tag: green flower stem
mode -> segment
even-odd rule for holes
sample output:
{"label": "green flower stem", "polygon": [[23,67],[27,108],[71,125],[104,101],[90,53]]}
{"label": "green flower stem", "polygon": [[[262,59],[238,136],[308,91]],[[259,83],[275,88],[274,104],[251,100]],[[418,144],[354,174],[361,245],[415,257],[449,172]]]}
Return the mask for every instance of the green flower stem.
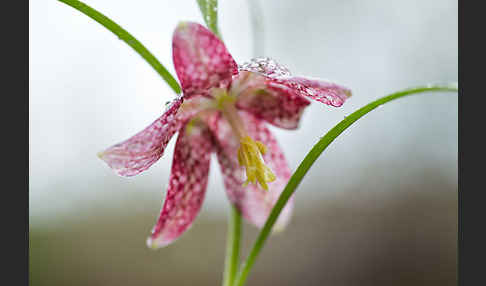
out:
{"label": "green flower stem", "polygon": [[70,6],[86,15],[99,23],[119,37],[122,40],[130,46],[148,62],[155,70],[167,83],[174,91],[177,94],[181,93],[181,89],[177,81],[147,48],[143,45],[134,37],[120,26],[104,15],[91,7],[77,0],[57,0]]}
{"label": "green flower stem", "polygon": [[230,214],[228,225],[227,240],[226,250],[225,265],[223,280],[223,286],[232,286],[237,273],[238,268],[239,264],[239,257],[241,234],[241,215],[237,208],[231,205]]}
{"label": "green flower stem", "polygon": [[330,143],[352,124],[369,112],[378,107],[388,102],[405,96],[427,92],[458,92],[457,84],[453,85],[433,85],[408,89],[388,95],[370,103],[354,112],[339,123],[333,128],[323,137],[318,141],[306,156],[292,176],[289,181],[272,210],[264,226],[261,230],[257,238],[249,255],[243,264],[236,278],[234,286],[243,286],[254,263],[264,244],[270,233],[272,228],[284,206],[292,195],[305,175],[313,164]]}
{"label": "green flower stem", "polygon": [[208,28],[221,39],[220,34],[218,28],[218,16],[217,18],[218,10],[218,1],[216,0],[197,0],[197,2],[201,11],[204,20]]}

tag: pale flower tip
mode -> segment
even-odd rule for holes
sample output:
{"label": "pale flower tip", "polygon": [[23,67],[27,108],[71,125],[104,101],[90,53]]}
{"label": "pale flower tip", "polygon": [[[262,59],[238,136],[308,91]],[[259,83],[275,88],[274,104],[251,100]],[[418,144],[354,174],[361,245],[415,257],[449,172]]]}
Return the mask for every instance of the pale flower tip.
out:
{"label": "pale flower tip", "polygon": [[104,151],[101,151],[97,153],[97,157],[98,157],[103,160],[103,155],[104,157],[105,153]]}
{"label": "pale flower tip", "polygon": [[171,244],[174,240],[175,239],[169,239],[169,240],[162,235],[160,235],[154,238],[153,235],[152,235],[147,238],[146,243],[147,247],[153,250],[155,250],[166,247]]}
{"label": "pale flower tip", "polygon": [[177,26],[176,29],[183,29],[187,27],[188,27],[189,23],[188,21],[180,21]]}
{"label": "pale flower tip", "polygon": [[271,234],[274,235],[274,234],[277,235],[283,232],[287,227],[290,221],[288,220],[284,221],[277,221],[271,231]]}
{"label": "pale flower tip", "polygon": [[271,233],[272,235],[274,234],[278,234],[282,233],[285,229],[286,228],[285,225],[279,224],[275,225],[272,229]]}
{"label": "pale flower tip", "polygon": [[153,250],[155,250],[159,248],[155,242],[151,237],[148,237],[146,241],[147,247]]}
{"label": "pale flower tip", "polygon": [[348,98],[352,97],[352,93],[351,90],[345,90],[344,92],[347,97]]}

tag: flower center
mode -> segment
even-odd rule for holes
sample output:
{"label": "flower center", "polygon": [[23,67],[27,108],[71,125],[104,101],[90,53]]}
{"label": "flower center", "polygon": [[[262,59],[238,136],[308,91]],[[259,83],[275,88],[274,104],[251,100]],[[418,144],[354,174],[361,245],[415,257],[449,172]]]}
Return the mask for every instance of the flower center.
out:
{"label": "flower center", "polygon": [[262,142],[253,140],[247,133],[242,120],[237,111],[235,106],[236,96],[229,94],[223,89],[213,89],[212,93],[215,99],[216,106],[223,114],[228,121],[235,134],[239,140],[240,144],[237,154],[239,164],[245,168],[247,178],[243,185],[244,186],[248,185],[248,183],[259,184],[264,190],[268,190],[267,182],[275,181],[276,177],[270,168],[264,164],[263,156],[266,152],[266,147]]}

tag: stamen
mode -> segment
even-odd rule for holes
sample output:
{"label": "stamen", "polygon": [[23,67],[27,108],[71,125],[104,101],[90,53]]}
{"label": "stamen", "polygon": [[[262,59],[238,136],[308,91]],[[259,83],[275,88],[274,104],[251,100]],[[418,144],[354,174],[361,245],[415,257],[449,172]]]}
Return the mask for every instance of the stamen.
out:
{"label": "stamen", "polygon": [[268,190],[267,182],[273,182],[276,178],[272,171],[269,167],[265,165],[262,156],[266,151],[266,147],[263,143],[259,141],[255,141],[248,136],[246,136],[240,139],[240,147],[238,150],[238,161],[240,165],[245,167],[247,178],[244,184],[245,187],[249,183],[255,184],[258,182],[264,190]]}
{"label": "stamen", "polygon": [[225,89],[213,89],[212,93],[215,98],[215,104],[217,109],[221,110],[223,114],[228,121],[240,142],[240,146],[237,152],[238,163],[245,168],[247,178],[243,185],[247,187],[248,183],[259,184],[264,190],[268,190],[267,182],[275,181],[276,177],[270,168],[265,164],[262,156],[266,153],[267,149],[265,145],[262,142],[253,140],[247,133],[244,127],[244,125],[235,107],[235,103],[236,97],[228,94]]}

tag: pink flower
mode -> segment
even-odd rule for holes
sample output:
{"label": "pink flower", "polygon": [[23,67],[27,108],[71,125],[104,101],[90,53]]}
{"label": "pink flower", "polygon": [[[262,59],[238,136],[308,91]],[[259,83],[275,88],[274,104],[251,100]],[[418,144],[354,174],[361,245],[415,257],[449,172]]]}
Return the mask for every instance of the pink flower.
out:
{"label": "pink flower", "polygon": [[[338,107],[351,95],[350,90],[333,83],[300,77],[292,76],[286,68],[267,58],[257,58],[238,67],[221,40],[206,28],[198,24],[185,22],[178,25],[173,36],[173,59],[177,75],[181,83],[183,94],[174,100],[160,118],[131,138],[108,149],[98,155],[120,176],[133,176],[147,169],[161,157],[171,137],[178,132],[167,194],[158,220],[148,240],[148,246],[155,248],[165,246],[177,239],[192,223],[199,211],[205,195],[212,151],[216,153],[221,169],[228,198],[241,212],[244,218],[258,227],[262,226],[291,175],[287,162],[276,140],[266,126],[266,122],[278,127],[289,129],[296,129],[303,111],[310,103],[308,98]],[[278,219],[275,229],[283,228],[289,220],[292,206],[291,199]]]}

